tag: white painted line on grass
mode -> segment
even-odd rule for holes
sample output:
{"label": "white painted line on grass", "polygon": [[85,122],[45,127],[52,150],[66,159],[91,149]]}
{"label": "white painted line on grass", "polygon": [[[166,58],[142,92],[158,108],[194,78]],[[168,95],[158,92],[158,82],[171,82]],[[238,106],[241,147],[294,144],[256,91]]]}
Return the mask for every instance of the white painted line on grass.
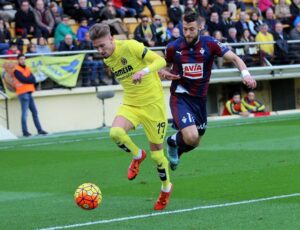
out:
{"label": "white painted line on grass", "polygon": [[140,219],[158,216],[166,215],[170,215],[179,213],[190,212],[205,209],[210,209],[226,207],[240,205],[244,204],[248,204],[266,201],[280,199],[300,196],[300,193],[294,193],[296,194],[291,194],[276,196],[269,197],[242,201],[228,203],[220,204],[207,205],[203,206],[199,206],[191,208],[181,209],[171,211],[167,211],[151,213],[147,214],[132,216],[123,217],[96,221],[76,224],[59,226],[51,227],[39,229],[40,230],[54,230],[63,229],[74,228],[93,225],[110,223],[127,221],[129,220]]}

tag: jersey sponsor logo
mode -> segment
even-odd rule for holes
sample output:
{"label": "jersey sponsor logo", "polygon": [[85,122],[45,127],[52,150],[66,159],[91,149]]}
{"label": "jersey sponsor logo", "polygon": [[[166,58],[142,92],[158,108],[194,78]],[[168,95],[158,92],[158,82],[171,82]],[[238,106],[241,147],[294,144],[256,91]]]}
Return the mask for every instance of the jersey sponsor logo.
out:
{"label": "jersey sponsor logo", "polygon": [[129,66],[126,66],[118,70],[114,71],[114,76],[117,77],[121,75],[125,74],[133,70],[133,67],[131,65],[127,65]]}
{"label": "jersey sponsor logo", "polygon": [[198,79],[203,78],[203,63],[185,63],[187,64],[182,64],[183,72],[183,77],[185,77],[191,79]]}
{"label": "jersey sponsor logo", "polygon": [[127,63],[127,59],[122,57],[121,60],[122,65],[126,65]]}

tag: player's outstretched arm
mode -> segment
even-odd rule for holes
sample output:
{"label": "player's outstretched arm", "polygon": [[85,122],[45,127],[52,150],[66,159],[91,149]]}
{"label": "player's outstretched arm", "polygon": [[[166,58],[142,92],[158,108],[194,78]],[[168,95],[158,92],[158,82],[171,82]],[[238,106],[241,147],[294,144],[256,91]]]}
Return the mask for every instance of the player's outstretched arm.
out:
{"label": "player's outstretched arm", "polygon": [[250,88],[252,88],[252,89],[256,87],[256,81],[251,75],[247,69],[247,67],[243,60],[236,55],[236,54],[231,51],[229,51],[224,54],[224,58],[232,62],[241,72],[242,77],[243,81],[244,84]]}
{"label": "player's outstretched arm", "polygon": [[178,75],[176,75],[172,73],[166,69],[162,69],[158,71],[158,73],[160,77],[161,80],[175,80],[180,79],[180,76]]}

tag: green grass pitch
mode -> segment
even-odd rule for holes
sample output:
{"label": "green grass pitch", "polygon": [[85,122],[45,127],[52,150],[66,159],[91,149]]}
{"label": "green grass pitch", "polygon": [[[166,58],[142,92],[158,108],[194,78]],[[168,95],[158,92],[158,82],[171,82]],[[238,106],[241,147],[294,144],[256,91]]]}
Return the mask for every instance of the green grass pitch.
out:
{"label": "green grass pitch", "polygon": [[[0,142],[0,229],[38,229],[86,223],[91,223],[78,229],[249,229],[300,229],[300,115],[261,118],[243,119],[228,121],[210,122],[200,147],[182,157],[178,170],[170,173],[174,188],[169,205],[165,211],[171,211],[203,206],[208,208],[149,217],[159,193],[160,184],[154,164],[151,160],[149,154],[137,178],[133,181],[127,181],[127,169],[131,159],[128,154],[119,150],[109,138],[107,130],[59,134],[14,141]],[[85,182],[92,182],[99,186],[103,194],[103,200],[99,208],[91,211],[82,210],[74,204],[73,195],[76,187]],[[135,142],[144,149],[149,149],[141,128],[131,134]],[[237,205],[227,206],[221,205],[289,194],[297,194],[293,196],[250,203],[237,203]],[[95,223],[102,220],[114,220],[110,223]],[[134,219],[125,218],[119,221],[113,221],[123,217],[133,217]],[[140,215],[147,215],[143,218],[135,218]],[[168,134],[175,132],[170,128]]]}

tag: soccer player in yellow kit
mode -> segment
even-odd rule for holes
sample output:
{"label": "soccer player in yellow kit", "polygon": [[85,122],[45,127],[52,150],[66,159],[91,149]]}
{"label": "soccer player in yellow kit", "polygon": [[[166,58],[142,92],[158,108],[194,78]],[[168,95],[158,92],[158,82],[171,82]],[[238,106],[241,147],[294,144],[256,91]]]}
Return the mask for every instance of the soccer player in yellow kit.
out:
{"label": "soccer player in yellow kit", "polygon": [[135,145],[135,144],[128,135],[128,131],[135,129],[140,124],[142,124],[149,142],[151,157],[156,163],[158,172],[162,185],[160,195],[154,206],[154,210],[160,210],[165,208],[168,203],[173,186],[170,182],[168,167],[168,161],[164,155],[163,148],[163,143],[167,127],[166,109],[161,82],[157,72],[159,70],[166,65],[165,60],[154,52],[147,49],[143,44],[133,40],[114,40],[111,35],[109,26],[107,24],[99,23],[90,28],[89,33],[94,46],[104,59],[104,63],[109,67],[124,89],[123,103],[119,108],[110,130],[110,135],[113,140],[119,147],[132,155],[133,159],[128,169],[128,179],[133,180],[138,174],[140,165],[146,157],[146,152]]}

